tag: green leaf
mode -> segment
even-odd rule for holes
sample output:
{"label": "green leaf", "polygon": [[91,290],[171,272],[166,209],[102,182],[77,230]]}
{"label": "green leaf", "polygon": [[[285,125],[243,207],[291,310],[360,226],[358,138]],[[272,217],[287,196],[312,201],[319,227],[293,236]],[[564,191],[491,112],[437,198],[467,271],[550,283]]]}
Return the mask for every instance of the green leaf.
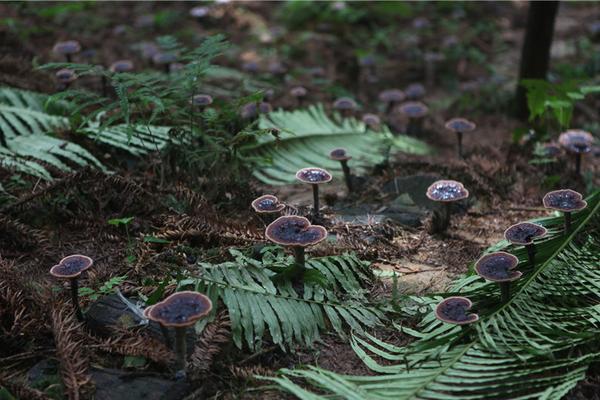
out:
{"label": "green leaf", "polygon": [[127,225],[132,221],[133,221],[135,217],[124,217],[122,218],[118,218],[110,219],[106,222],[110,225],[118,226],[121,225]]}
{"label": "green leaf", "polygon": [[166,239],[160,238],[153,236],[145,235],[142,242],[149,243],[167,244],[171,243],[171,241]]}

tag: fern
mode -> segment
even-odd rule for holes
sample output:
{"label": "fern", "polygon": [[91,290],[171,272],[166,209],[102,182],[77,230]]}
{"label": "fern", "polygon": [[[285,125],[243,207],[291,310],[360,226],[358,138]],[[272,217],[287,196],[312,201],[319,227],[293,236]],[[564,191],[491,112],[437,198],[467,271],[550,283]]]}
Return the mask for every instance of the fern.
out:
{"label": "fern", "polygon": [[374,327],[380,324],[385,315],[376,307],[368,304],[365,292],[373,277],[366,263],[351,255],[314,258],[307,261],[307,268],[318,271],[327,278],[329,284],[326,288],[305,282],[303,294],[299,294],[289,282],[276,285],[271,281],[277,270],[290,265],[292,259],[280,253],[275,254],[267,252],[261,262],[245,256],[238,251],[231,250],[236,260],[215,265],[204,263],[199,264],[200,277],[181,281],[180,286],[194,285],[196,290],[206,293],[216,305],[220,298],[228,309],[231,321],[233,342],[240,348],[245,344],[250,350],[259,350],[268,331],[273,342],[283,348],[289,348],[296,344],[310,345],[319,338],[319,332],[330,327],[343,338],[348,327],[362,333],[366,327]]}
{"label": "fern", "polygon": [[[352,341],[354,351],[377,376],[346,376],[314,367],[298,370],[282,370],[280,376],[269,379],[285,390],[303,399],[343,398],[350,399],[538,399],[560,399],[583,378],[589,365],[600,358],[600,353],[583,354],[589,345],[595,343],[600,332],[600,274],[597,268],[600,263],[600,191],[588,198],[588,208],[574,216],[576,222],[572,233],[566,234],[561,230],[562,218],[545,218],[535,221],[549,228],[549,237],[536,246],[540,265],[534,270],[526,264],[526,254],[522,247],[514,248],[504,241],[492,247],[487,251],[510,250],[521,260],[520,270],[525,274],[515,284],[513,296],[507,303],[501,305],[497,286],[471,274],[456,281],[452,291],[443,296],[458,295],[467,296],[472,300],[480,317],[479,322],[464,330],[452,325],[442,323],[434,317],[433,310],[441,296],[412,297],[416,308],[427,308],[427,312],[417,331],[402,327],[398,329],[418,339],[406,347],[393,346],[369,335],[355,335]],[[300,378],[310,386],[326,392],[328,396],[322,396],[300,386],[292,380]],[[376,356],[386,360],[385,365],[376,361]]]}

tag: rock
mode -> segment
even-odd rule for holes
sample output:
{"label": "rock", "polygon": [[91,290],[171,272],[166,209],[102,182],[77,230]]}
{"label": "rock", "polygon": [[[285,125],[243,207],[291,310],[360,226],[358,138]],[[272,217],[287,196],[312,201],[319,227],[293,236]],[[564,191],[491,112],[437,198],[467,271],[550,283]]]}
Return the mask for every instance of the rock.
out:
{"label": "rock", "polygon": [[383,190],[386,193],[396,193],[397,195],[408,194],[416,206],[424,208],[433,209],[436,205],[426,197],[427,188],[434,182],[441,179],[439,176],[426,174],[428,175],[414,175],[403,177],[397,177],[384,185]]}

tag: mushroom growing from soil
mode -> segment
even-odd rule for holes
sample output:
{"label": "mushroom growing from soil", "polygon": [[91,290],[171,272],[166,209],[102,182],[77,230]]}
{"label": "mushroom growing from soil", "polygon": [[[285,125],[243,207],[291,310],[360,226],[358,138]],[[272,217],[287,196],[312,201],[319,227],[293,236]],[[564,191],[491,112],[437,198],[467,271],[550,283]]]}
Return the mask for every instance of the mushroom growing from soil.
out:
{"label": "mushroom growing from soil", "polygon": [[522,222],[511,226],[504,232],[505,239],[512,244],[525,246],[531,266],[535,268],[535,250],[534,239],[542,237],[546,235],[547,229],[540,225],[527,222]]}
{"label": "mushroom growing from soil", "polygon": [[395,106],[402,102],[405,98],[404,92],[398,89],[388,89],[383,91],[378,95],[378,99],[382,102],[386,104],[385,114],[389,115],[393,110]]}
{"label": "mushroom growing from soil", "polygon": [[148,319],[158,322],[161,326],[168,327],[173,327],[175,330],[176,372],[178,378],[184,378],[185,374],[187,350],[186,335],[186,330],[189,326],[193,326],[197,321],[207,316],[212,309],[212,302],[208,297],[200,293],[192,291],[181,291],[171,295],[164,300],[152,306],[145,313]]}
{"label": "mushroom growing from soil", "polygon": [[294,267],[291,272],[291,277],[296,278],[303,277],[306,271],[305,258],[305,248],[323,241],[327,236],[327,231],[323,226],[317,225],[312,225],[307,218],[299,216],[281,216],[269,225],[265,230],[265,234],[268,239],[273,242],[291,248],[293,252],[295,260]]}
{"label": "mushroom growing from soil", "polygon": [[510,253],[499,251],[482,256],[475,264],[475,270],[478,275],[487,280],[498,283],[501,290],[501,298],[502,302],[507,302],[510,297],[510,283],[515,280],[519,279],[522,275],[522,272],[514,270],[519,262],[518,258]]}
{"label": "mushroom growing from soil", "polygon": [[571,227],[571,212],[575,211],[579,211],[587,207],[587,203],[581,194],[571,189],[563,189],[561,190],[551,191],[546,194],[543,199],[543,204],[545,208],[562,211],[564,215],[564,224],[565,232],[569,232]]}
{"label": "mushroom growing from soil", "polygon": [[472,306],[472,301],[465,297],[453,296],[445,299],[436,306],[435,313],[436,318],[444,322],[457,325],[466,325],[478,321],[479,317],[477,314],[467,312]]}
{"label": "mushroom growing from soil", "polygon": [[411,100],[414,101],[422,99],[425,95],[426,91],[425,92],[425,88],[422,84],[418,83],[414,83],[407,86],[404,91],[407,100]]}
{"label": "mushroom growing from soil", "polygon": [[208,16],[210,12],[210,8],[205,6],[196,6],[192,8],[191,8],[189,12],[189,15],[193,18],[199,23],[201,23],[204,18]]}
{"label": "mushroom growing from soil", "polygon": [[353,113],[358,107],[357,103],[353,99],[346,97],[342,97],[338,99],[333,103],[333,108],[341,113],[343,117],[347,118],[351,117]]}
{"label": "mushroom growing from soil", "polygon": [[296,86],[290,90],[290,95],[296,99],[297,104],[298,108],[302,106],[304,100],[308,93],[306,88],[302,86]]}
{"label": "mushroom growing from soil", "polygon": [[349,155],[348,156],[346,149],[342,148],[337,148],[332,150],[329,154],[329,159],[340,162],[344,175],[346,185],[349,193],[352,193],[352,182],[350,172],[348,165],[348,161],[353,158]]}
{"label": "mushroom growing from soil", "polygon": [[438,180],[429,186],[426,192],[426,196],[432,201],[439,202],[443,204],[441,211],[438,210],[434,211],[432,223],[432,233],[440,233],[446,230],[450,222],[451,204],[452,203],[469,197],[469,191],[465,189],[463,184],[457,181],[451,180]]}
{"label": "mushroom growing from soil", "polygon": [[61,69],[56,72],[55,76],[59,84],[59,90],[67,90],[70,85],[73,82],[77,79],[77,76],[73,70],[65,68],[66,69]]}
{"label": "mushroom growing from soil", "polygon": [[75,255],[71,255],[61,259],[59,263],[50,269],[50,274],[56,278],[65,279],[69,279],[70,282],[71,296],[77,319],[83,321],[84,317],[79,305],[78,298],[78,279],[81,274],[93,265],[93,260],[87,256],[76,254]]}
{"label": "mushroom growing from soil", "polygon": [[154,64],[163,68],[165,73],[169,74],[171,70],[170,68],[171,64],[176,63],[177,57],[175,54],[166,52],[158,52],[152,56],[152,60]]}
{"label": "mushroom growing from soil", "polygon": [[476,124],[466,119],[462,118],[453,118],[445,123],[445,128],[455,133],[457,137],[458,151],[458,157],[461,158],[463,157],[463,153],[462,142],[463,134],[471,132],[476,129]]}
{"label": "mushroom growing from soil", "polygon": [[276,196],[267,194],[259,197],[252,201],[251,206],[256,213],[266,216],[269,223],[275,219],[274,216],[282,212],[286,208],[285,204],[280,202]]}
{"label": "mushroom growing from soil", "polygon": [[249,103],[244,105],[240,111],[240,115],[243,119],[248,120],[252,120],[257,118],[259,114],[264,114],[268,113],[272,111],[271,105],[267,102],[261,102],[259,103]]}
{"label": "mushroom growing from soil", "polygon": [[369,128],[376,131],[381,127],[381,120],[378,115],[367,113],[362,116],[362,122]]}
{"label": "mushroom growing from soil", "polygon": [[298,170],[295,176],[297,179],[304,183],[312,184],[313,194],[313,218],[318,219],[319,215],[319,189],[317,185],[330,182],[332,179],[332,175],[327,171],[321,168],[313,167],[309,167]]}
{"label": "mushroom growing from soil", "polygon": [[594,139],[592,135],[589,132],[581,130],[569,130],[562,133],[559,137],[559,143],[569,152],[575,155],[576,164],[575,165],[575,171],[578,176],[581,171],[581,163],[582,155],[591,151]]}
{"label": "mushroom growing from soil", "polygon": [[424,103],[416,101],[412,101],[404,103],[400,106],[400,112],[407,117],[408,117],[409,121],[406,130],[407,134],[413,135],[417,135],[421,134],[424,117],[428,114],[428,107]]}
{"label": "mushroom growing from soil", "polygon": [[53,52],[57,54],[65,57],[67,63],[72,63],[72,56],[77,53],[81,52],[81,46],[79,42],[75,40],[69,40],[65,41],[56,43],[53,48]]}
{"label": "mushroom growing from soil", "polygon": [[134,67],[133,61],[129,60],[119,60],[117,61],[116,61],[110,65],[109,70],[114,73],[120,73],[133,71]]}

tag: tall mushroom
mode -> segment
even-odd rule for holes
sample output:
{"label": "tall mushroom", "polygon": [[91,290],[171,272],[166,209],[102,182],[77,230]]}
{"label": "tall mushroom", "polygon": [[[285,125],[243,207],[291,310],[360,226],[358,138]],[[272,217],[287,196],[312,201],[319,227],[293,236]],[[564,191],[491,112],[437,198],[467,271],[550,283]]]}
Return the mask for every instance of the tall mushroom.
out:
{"label": "tall mushroom", "polygon": [[369,128],[375,131],[379,130],[381,126],[381,119],[376,114],[372,114],[368,113],[362,116],[362,122]]}
{"label": "tall mushroom", "polygon": [[300,107],[303,105],[303,102],[308,93],[306,88],[302,86],[296,86],[290,90],[290,95],[296,99],[297,106]]}
{"label": "tall mushroom", "polygon": [[55,277],[61,279],[68,279],[70,282],[71,296],[77,319],[83,321],[84,317],[79,305],[78,298],[78,279],[81,274],[93,265],[93,260],[87,256],[76,254],[65,257],[56,265],[50,269],[50,274]]}
{"label": "tall mushroom", "polygon": [[59,84],[59,90],[64,90],[68,89],[72,82],[73,82],[78,78],[74,71],[70,69],[65,68],[58,70],[55,74],[56,78]]}
{"label": "tall mushroom", "polygon": [[333,104],[333,108],[341,113],[343,117],[347,118],[351,117],[353,113],[358,107],[357,103],[352,99],[348,97],[341,97],[336,100]]}
{"label": "tall mushroom", "polygon": [[422,84],[418,83],[412,83],[405,88],[404,92],[407,100],[416,101],[422,99],[425,95],[426,91],[424,86]]}
{"label": "tall mushroom", "polygon": [[476,129],[476,124],[466,119],[462,118],[453,118],[446,122],[445,127],[449,130],[455,133],[457,137],[458,149],[458,157],[461,158],[463,157],[462,139],[464,134],[472,131]]}
{"label": "tall mushroom", "polygon": [[589,132],[581,130],[569,130],[562,133],[559,137],[559,143],[570,153],[574,154],[576,163],[575,166],[575,171],[578,176],[581,171],[581,161],[583,154],[587,153],[591,151],[594,140],[593,136]]}
{"label": "tall mushroom", "polygon": [[169,74],[171,70],[170,68],[171,64],[175,63],[178,57],[174,53],[164,52],[158,52],[152,56],[152,60],[154,64],[163,68],[165,73]]}
{"label": "tall mushroom", "polygon": [[479,317],[477,314],[468,312],[472,306],[471,300],[465,297],[453,296],[445,299],[436,306],[435,313],[436,318],[446,323],[458,325],[466,325],[478,321]]}
{"label": "tall mushroom", "polygon": [[543,199],[543,204],[545,208],[562,211],[564,215],[564,224],[565,232],[568,233],[571,227],[571,212],[575,211],[579,211],[587,207],[587,203],[581,194],[571,189],[563,189],[561,190],[551,191],[546,194]]}
{"label": "tall mushroom", "polygon": [[312,184],[313,194],[313,218],[318,220],[319,214],[319,189],[317,185],[330,182],[332,179],[332,175],[327,171],[321,168],[313,167],[308,167],[299,170],[295,175],[297,179],[304,183]]}
{"label": "tall mushroom", "polygon": [[451,180],[439,180],[429,186],[426,192],[426,196],[432,201],[442,203],[443,207],[441,211],[437,210],[434,213],[432,223],[432,233],[440,233],[446,230],[450,222],[451,204],[452,203],[469,197],[469,191],[465,189],[463,184],[457,181]]}
{"label": "tall mushroom", "polygon": [[186,338],[186,329],[208,315],[212,309],[212,301],[205,295],[197,292],[189,291],[181,291],[171,295],[164,300],[152,306],[145,312],[145,316],[149,319],[159,323],[164,327],[172,327],[175,329],[176,373],[178,378],[184,378],[186,374],[185,370],[186,366],[187,347]]}
{"label": "tall mushroom", "polygon": [[53,52],[57,54],[65,57],[67,63],[72,63],[72,56],[77,53],[81,52],[81,46],[79,42],[75,40],[66,40],[68,41],[57,42],[53,48]]}
{"label": "tall mushroom", "polygon": [[542,237],[547,234],[547,229],[543,226],[527,222],[522,222],[511,226],[504,232],[505,239],[509,242],[516,245],[522,245],[526,248],[529,260],[533,268],[535,268],[535,250],[534,239]]}
{"label": "tall mushroom", "polygon": [[424,118],[428,112],[428,107],[421,102],[415,101],[412,101],[404,103],[400,106],[400,112],[407,117],[408,117],[409,121],[406,130],[407,134],[413,135],[417,135],[421,134]]}
{"label": "tall mushroom", "polygon": [[475,265],[475,270],[478,275],[487,280],[498,283],[501,290],[501,298],[502,302],[507,302],[510,297],[510,283],[518,279],[522,276],[522,272],[513,270],[517,267],[519,261],[517,257],[509,253],[500,251],[485,255],[478,260]]}
{"label": "tall mushroom", "polygon": [[392,112],[396,105],[400,103],[405,99],[405,95],[403,91],[399,89],[388,89],[383,91],[378,95],[378,99],[382,102],[386,104],[385,114],[389,115]]}
{"label": "tall mushroom", "polygon": [[352,186],[352,182],[350,173],[350,169],[347,162],[353,158],[349,154],[348,156],[346,149],[342,148],[337,148],[332,150],[329,154],[329,159],[340,162],[344,175],[346,185],[349,193],[352,193],[353,189]]}
{"label": "tall mushroom", "polygon": [[280,202],[276,196],[267,194],[259,197],[252,201],[251,206],[256,213],[266,216],[269,223],[273,220],[276,215],[280,213],[286,208],[285,204]]}

